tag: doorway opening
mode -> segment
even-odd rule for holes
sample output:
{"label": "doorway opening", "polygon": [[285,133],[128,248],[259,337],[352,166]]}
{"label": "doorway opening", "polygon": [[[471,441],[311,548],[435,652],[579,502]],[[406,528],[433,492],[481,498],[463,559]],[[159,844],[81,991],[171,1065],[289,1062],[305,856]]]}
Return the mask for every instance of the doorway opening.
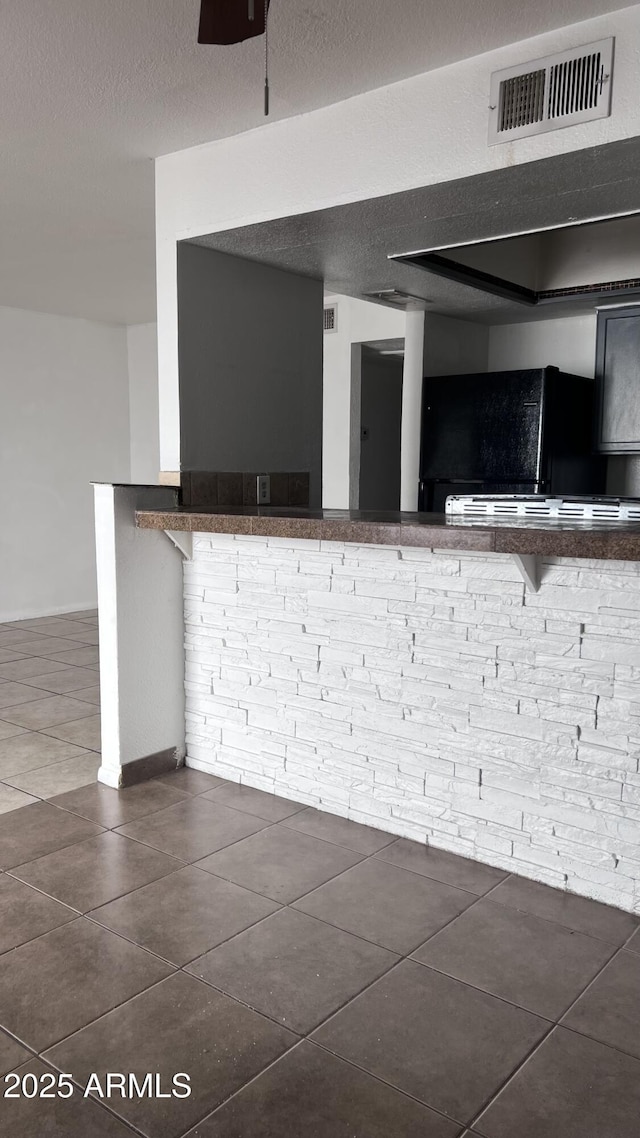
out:
{"label": "doorway opening", "polygon": [[358,344],[359,356],[354,370],[359,371],[359,398],[354,399],[357,422],[357,448],[359,452],[357,467],[358,491],[358,508],[362,510],[396,511],[400,509],[402,391],[404,354],[404,339],[394,339]]}

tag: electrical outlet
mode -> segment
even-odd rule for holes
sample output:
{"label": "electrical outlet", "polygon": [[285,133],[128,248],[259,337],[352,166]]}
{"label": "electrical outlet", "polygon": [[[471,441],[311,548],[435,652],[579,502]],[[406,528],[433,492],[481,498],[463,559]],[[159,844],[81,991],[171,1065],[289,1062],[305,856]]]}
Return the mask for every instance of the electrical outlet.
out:
{"label": "electrical outlet", "polygon": [[257,476],[257,501],[258,505],[268,505],[270,502],[270,476],[267,474]]}

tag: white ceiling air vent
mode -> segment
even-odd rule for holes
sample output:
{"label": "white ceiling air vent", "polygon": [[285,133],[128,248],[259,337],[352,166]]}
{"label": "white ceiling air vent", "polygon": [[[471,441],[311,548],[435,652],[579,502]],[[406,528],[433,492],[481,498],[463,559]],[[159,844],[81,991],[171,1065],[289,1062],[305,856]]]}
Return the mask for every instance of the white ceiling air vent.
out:
{"label": "white ceiling air vent", "polygon": [[337,332],[337,305],[324,306],[323,329],[325,333],[332,333]]}
{"label": "white ceiling air vent", "polygon": [[363,294],[364,300],[372,300],[396,307],[406,308],[409,307],[423,307],[434,302],[428,299],[423,298],[392,288],[388,288]]}
{"label": "white ceiling air vent", "polygon": [[608,116],[611,110],[611,98],[614,38],[610,38],[497,72],[491,76],[489,143],[494,144]]}

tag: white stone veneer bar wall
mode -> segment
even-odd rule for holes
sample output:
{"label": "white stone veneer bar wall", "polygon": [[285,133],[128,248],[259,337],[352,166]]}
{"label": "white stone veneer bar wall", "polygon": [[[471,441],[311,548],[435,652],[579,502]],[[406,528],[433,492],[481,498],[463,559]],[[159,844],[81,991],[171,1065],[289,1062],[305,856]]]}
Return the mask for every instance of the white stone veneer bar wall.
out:
{"label": "white stone veneer bar wall", "polygon": [[196,534],[193,561],[185,565],[187,761],[190,765],[554,885],[638,912],[640,908],[640,568],[636,563],[545,558],[539,593],[527,592],[509,556],[255,537]]}

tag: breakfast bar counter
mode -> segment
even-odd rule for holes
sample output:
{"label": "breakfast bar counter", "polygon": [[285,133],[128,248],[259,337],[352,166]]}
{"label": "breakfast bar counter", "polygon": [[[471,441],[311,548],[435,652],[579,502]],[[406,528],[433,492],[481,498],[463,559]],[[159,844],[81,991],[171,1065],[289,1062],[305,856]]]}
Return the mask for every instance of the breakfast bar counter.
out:
{"label": "breakfast bar counter", "polygon": [[189,766],[617,906],[640,913],[640,526],[637,521],[503,520],[255,507],[184,508],[163,488],[96,486],[96,501],[103,736],[101,782],[124,786],[185,761]]}
{"label": "breakfast bar counter", "polygon": [[640,522],[537,522],[512,519],[508,521],[471,520],[448,517],[444,514],[295,509],[255,507],[207,509],[174,507],[165,509],[141,509],[136,512],[136,523],[139,528],[187,532],[230,534],[346,542],[364,545],[399,545],[411,548],[433,548],[522,555],[571,557],[640,562]]}

